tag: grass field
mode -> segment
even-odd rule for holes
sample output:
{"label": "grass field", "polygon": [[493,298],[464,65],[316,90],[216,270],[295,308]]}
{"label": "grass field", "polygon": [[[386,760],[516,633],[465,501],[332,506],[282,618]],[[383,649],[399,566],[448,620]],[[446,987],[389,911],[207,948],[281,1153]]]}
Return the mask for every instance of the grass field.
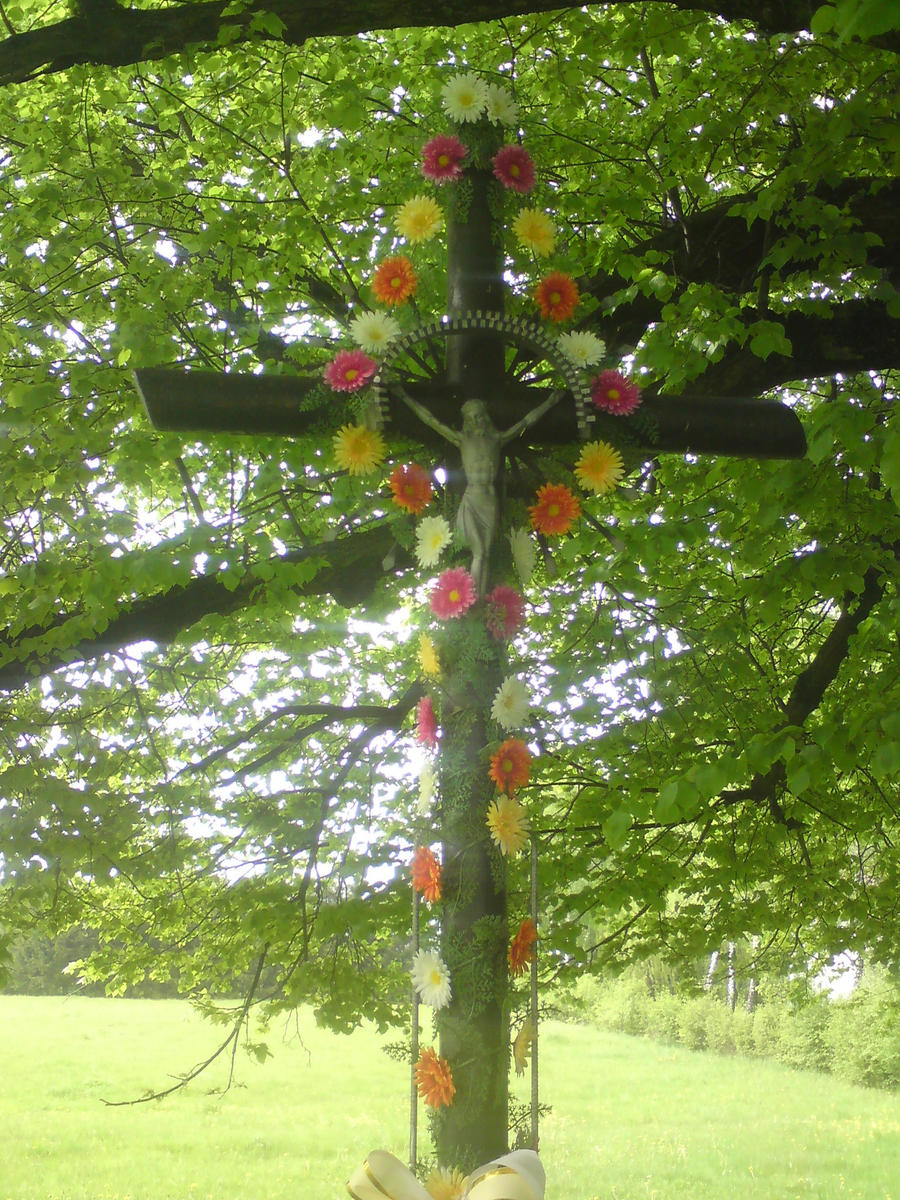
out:
{"label": "grass field", "polygon": [[[317,1030],[309,1013],[270,1034],[274,1058],[262,1066],[240,1055],[237,1087],[218,1095],[226,1070],[220,1066],[165,1101],[129,1107],[107,1107],[100,1101],[127,1099],[158,1088],[208,1054],[219,1035],[182,1002],[0,997],[0,1200],[338,1200],[348,1173],[372,1148],[385,1147],[404,1159],[407,1146],[407,1070],[379,1051],[380,1039],[369,1029],[341,1038]],[[900,1200],[900,1097],[842,1084],[832,1078],[756,1061],[720,1058],[576,1026],[548,1023],[542,1029],[542,1094],[554,1111],[543,1123],[541,1151],[548,1175],[547,1200]]]}

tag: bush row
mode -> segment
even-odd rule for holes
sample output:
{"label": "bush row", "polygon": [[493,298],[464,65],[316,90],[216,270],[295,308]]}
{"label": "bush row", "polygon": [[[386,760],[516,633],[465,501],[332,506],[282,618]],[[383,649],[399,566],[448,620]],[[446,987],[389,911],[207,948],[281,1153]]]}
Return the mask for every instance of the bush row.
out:
{"label": "bush row", "polygon": [[900,1087],[900,1002],[896,988],[885,979],[875,979],[843,1001],[817,997],[800,1006],[776,997],[758,1005],[751,1013],[740,1006],[733,1011],[720,998],[706,992],[689,996],[665,993],[652,997],[643,981],[633,977],[610,981],[582,978],[575,990],[572,1013],[606,1029],[719,1053],[773,1059],[794,1067],[827,1071],[850,1082],[885,1088]]}

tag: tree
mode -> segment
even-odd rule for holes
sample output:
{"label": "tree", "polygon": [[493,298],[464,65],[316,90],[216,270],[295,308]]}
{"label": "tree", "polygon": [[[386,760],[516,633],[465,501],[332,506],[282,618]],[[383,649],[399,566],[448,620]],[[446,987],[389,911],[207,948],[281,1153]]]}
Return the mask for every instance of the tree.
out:
{"label": "tree", "polygon": [[[408,727],[418,697],[410,614],[416,610],[409,519],[384,519],[380,489],[334,472],[324,432],[335,412],[317,384],[350,307],[365,300],[373,253],[386,251],[391,211],[408,193],[425,110],[456,60],[513,82],[588,302],[584,320],[620,359],[633,353],[651,394],[709,399],[716,414],[734,412],[720,397],[777,391],[803,416],[811,451],[802,462],[641,460],[614,505],[594,504],[573,536],[546,549],[522,647],[543,710],[530,816],[540,847],[546,973],[661,947],[693,955],[746,933],[802,962],[849,946],[896,954],[896,656],[897,432],[891,425],[896,190],[890,146],[893,60],[887,50],[824,38],[773,37],[668,5],[566,11],[448,33],[427,29],[284,47],[258,12],[255,39],[153,64],[97,71],[47,58],[57,73],[7,88],[3,286],[5,363],[2,399],[10,434],[4,580],[4,923],[92,921],[132,949],[95,964],[125,982],[176,963],[180,943],[202,938],[190,971],[206,982],[218,960],[233,971],[276,966],[271,1005],[313,1002],[324,1020],[346,1028],[363,1012],[389,1024],[406,1009],[408,886],[395,867],[414,844]],[[135,408],[129,366],[183,363],[247,371],[257,363],[309,417],[291,444],[226,435],[207,445],[153,433]],[[545,474],[572,470],[572,422],[513,454],[510,495],[520,514]],[[413,428],[399,459],[446,446]],[[438,269],[421,296],[423,312],[441,310]],[[583,916],[600,911],[604,932],[586,944]],[[523,907],[525,879],[512,870],[510,903]]]}

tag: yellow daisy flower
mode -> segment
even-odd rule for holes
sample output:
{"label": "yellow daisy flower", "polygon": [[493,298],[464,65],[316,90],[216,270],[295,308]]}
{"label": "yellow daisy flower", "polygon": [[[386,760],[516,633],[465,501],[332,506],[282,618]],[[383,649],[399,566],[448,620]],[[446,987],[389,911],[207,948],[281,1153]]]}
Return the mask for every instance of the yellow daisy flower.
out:
{"label": "yellow daisy flower", "polygon": [[444,223],[443,213],[439,204],[428,196],[415,196],[402,206],[395,217],[395,226],[399,234],[411,243],[416,243],[426,241],[442,230]]}
{"label": "yellow daisy flower", "polygon": [[552,219],[539,209],[521,209],[512,224],[512,229],[520,245],[531,250],[539,257],[545,257],[552,253],[555,245],[556,231]]}
{"label": "yellow daisy flower", "polygon": [[376,470],[385,457],[385,445],[381,434],[362,425],[347,424],[339,430],[333,439],[334,456],[339,466],[345,469],[352,475],[366,475]]}
{"label": "yellow daisy flower", "polygon": [[503,855],[515,855],[523,849],[527,841],[527,834],[529,827],[524,808],[518,800],[509,796],[502,796],[490,803],[487,816],[487,824],[493,839]]}
{"label": "yellow daisy flower", "polygon": [[457,1168],[436,1168],[428,1177],[425,1184],[426,1190],[433,1200],[462,1200],[466,1176]]}
{"label": "yellow daisy flower", "polygon": [[419,661],[422,671],[428,676],[438,676],[440,672],[440,666],[435,646],[431,638],[425,634],[420,634],[419,639]]}
{"label": "yellow daisy flower", "polygon": [[525,1021],[515,1039],[513,1047],[513,1055],[516,1074],[520,1075],[524,1073],[526,1068],[528,1059],[535,1039],[535,1028],[533,1022],[529,1016]]}
{"label": "yellow daisy flower", "polygon": [[585,444],[575,468],[576,477],[582,486],[598,494],[602,494],[612,490],[625,473],[622,457],[618,450],[603,440]]}

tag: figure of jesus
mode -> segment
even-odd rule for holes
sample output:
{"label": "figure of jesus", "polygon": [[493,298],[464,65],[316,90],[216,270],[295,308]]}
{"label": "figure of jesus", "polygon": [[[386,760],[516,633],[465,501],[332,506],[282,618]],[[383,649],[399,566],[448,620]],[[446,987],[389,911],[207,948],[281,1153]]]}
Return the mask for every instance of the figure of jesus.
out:
{"label": "figure of jesus", "polygon": [[471,572],[478,595],[483,596],[487,590],[490,553],[499,522],[500,506],[498,488],[503,447],[522,434],[563,397],[563,391],[556,391],[504,432],[497,430],[491,419],[484,401],[475,397],[465,401],[462,407],[462,427],[458,432],[442,423],[425,407],[401,389],[401,398],[423,422],[459,449],[466,485],[456,517],[456,526],[472,554]]}

